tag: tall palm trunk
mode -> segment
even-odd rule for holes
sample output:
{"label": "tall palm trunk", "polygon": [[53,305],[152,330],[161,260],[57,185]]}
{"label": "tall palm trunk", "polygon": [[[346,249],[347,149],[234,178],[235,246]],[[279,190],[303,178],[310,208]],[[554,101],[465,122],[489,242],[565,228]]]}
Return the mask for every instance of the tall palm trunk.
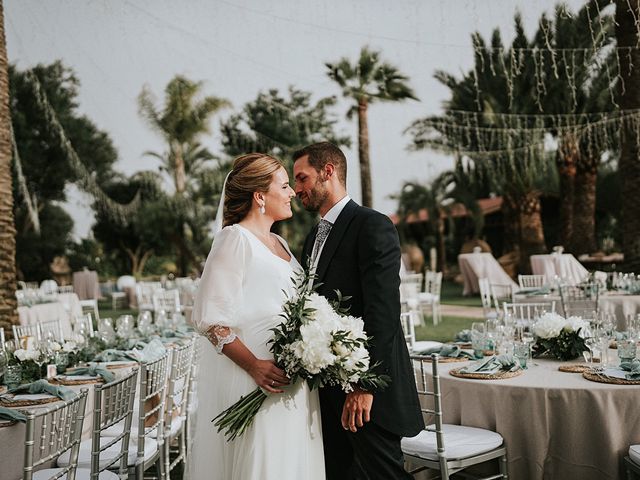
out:
{"label": "tall palm trunk", "polygon": [[[625,262],[624,268],[629,271],[640,271],[640,204],[640,169],[639,148],[635,131],[627,123],[621,130],[621,142],[619,166],[619,171],[622,182],[622,237]],[[620,55],[620,71],[626,87],[624,92],[620,91],[618,100],[621,110],[640,109],[640,53],[637,48],[631,48],[628,54]],[[638,40],[634,19],[640,17],[640,0],[616,0],[616,38],[618,47],[636,47]],[[628,10],[631,5],[633,12]]]}
{"label": "tall palm trunk", "polygon": [[580,160],[577,165],[575,181],[575,189],[573,213],[572,241],[570,245],[573,254],[578,255],[595,252],[597,249],[595,229],[596,191],[598,158],[595,154],[591,154],[584,152],[581,156]]}
{"label": "tall palm trunk", "polygon": [[519,253],[519,273],[528,273],[531,271],[530,262],[530,255],[544,253],[546,250],[541,214],[540,192],[534,191],[530,191],[525,193],[513,194],[507,194],[504,203],[507,204],[516,218],[518,244],[516,249]]}
{"label": "tall palm trunk", "polygon": [[182,195],[186,188],[186,175],[184,157],[183,147],[180,142],[174,141],[173,143],[174,159],[175,163],[174,168],[174,177],[176,192],[178,195]]}
{"label": "tall palm trunk", "polygon": [[369,144],[368,124],[367,115],[368,103],[366,99],[360,99],[358,102],[358,146],[360,169],[360,175],[362,198],[362,205],[368,207],[372,207],[372,191],[370,167]]}
{"label": "tall palm trunk", "polygon": [[520,219],[517,211],[515,198],[506,192],[503,196],[502,210],[503,218],[503,228],[504,232],[503,245],[503,252],[506,253],[516,251],[519,249],[519,237],[520,227],[519,223]]}
{"label": "tall palm trunk", "polygon": [[576,140],[573,136],[567,135],[561,140],[556,161],[560,185],[560,206],[561,244],[570,247],[573,238],[574,194],[574,190],[576,171],[576,163],[580,154]]}
{"label": "tall palm trunk", "polygon": [[18,323],[17,310],[17,302],[15,294],[16,286],[16,266],[15,259],[16,245],[15,240],[16,232],[14,223],[12,178],[11,165],[11,149],[9,95],[8,63],[7,56],[4,23],[4,10],[2,0],[0,0],[0,327],[7,327]]}

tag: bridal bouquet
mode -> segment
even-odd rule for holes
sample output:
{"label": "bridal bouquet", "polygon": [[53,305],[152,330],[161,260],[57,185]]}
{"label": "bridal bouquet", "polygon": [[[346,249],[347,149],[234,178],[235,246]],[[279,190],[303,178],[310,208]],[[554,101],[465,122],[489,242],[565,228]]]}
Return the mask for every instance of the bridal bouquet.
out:
{"label": "bridal bouquet", "polygon": [[537,356],[547,353],[561,360],[569,360],[577,358],[587,349],[585,345],[585,339],[590,335],[589,324],[588,322],[578,317],[571,317],[565,318],[555,313],[546,313],[534,324],[533,331],[537,338],[536,342],[533,348],[534,355]]}
{"label": "bridal bouquet", "polygon": [[[311,273],[304,272],[294,279],[295,294],[284,303],[282,316],[285,320],[273,329],[274,335],[270,348],[279,367],[283,369],[294,385],[298,379],[305,379],[311,389],[329,385],[340,386],[344,392],[352,392],[354,383],[367,390],[379,390],[387,387],[391,379],[386,375],[381,375],[374,372],[378,364],[370,365],[369,353],[366,348],[368,339],[364,330],[364,323],[361,318],[350,316],[340,306],[341,301],[349,298],[338,295],[338,301],[333,305],[325,298],[312,291],[310,287]],[[228,440],[232,440],[243,433],[251,424],[267,395],[262,389],[257,388],[212,420],[219,431],[224,430]]]}

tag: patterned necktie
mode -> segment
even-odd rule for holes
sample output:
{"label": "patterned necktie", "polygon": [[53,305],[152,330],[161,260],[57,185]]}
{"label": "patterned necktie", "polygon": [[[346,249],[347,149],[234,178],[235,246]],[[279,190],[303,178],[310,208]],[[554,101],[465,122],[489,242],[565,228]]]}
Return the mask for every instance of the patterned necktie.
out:
{"label": "patterned necktie", "polygon": [[332,228],[332,223],[326,220],[322,219],[319,223],[312,252],[311,261],[312,265],[316,263],[317,257]]}

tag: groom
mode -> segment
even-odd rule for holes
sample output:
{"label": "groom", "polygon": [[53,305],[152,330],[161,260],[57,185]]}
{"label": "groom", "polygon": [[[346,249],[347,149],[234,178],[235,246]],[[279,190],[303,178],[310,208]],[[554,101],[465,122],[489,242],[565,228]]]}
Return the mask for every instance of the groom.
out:
{"label": "groom", "polygon": [[369,347],[371,363],[382,362],[376,372],[390,375],[391,385],[382,391],[366,391],[356,385],[353,392],[346,394],[338,387],[325,387],[320,390],[320,395],[327,480],[357,479],[412,479],[404,470],[400,439],[404,436],[416,436],[424,426],[411,366],[400,322],[399,277],[401,253],[397,233],[391,221],[380,213],[360,206],[350,199],[346,191],[347,161],[341,150],[328,141],[310,145],[294,153],[295,192],[306,209],[319,213],[322,219],[306,238],[303,253],[303,265],[310,263],[316,269],[318,293],[330,299],[336,299],[335,289],[350,298],[343,303],[350,308],[349,314],[363,318],[365,331],[371,339]]}

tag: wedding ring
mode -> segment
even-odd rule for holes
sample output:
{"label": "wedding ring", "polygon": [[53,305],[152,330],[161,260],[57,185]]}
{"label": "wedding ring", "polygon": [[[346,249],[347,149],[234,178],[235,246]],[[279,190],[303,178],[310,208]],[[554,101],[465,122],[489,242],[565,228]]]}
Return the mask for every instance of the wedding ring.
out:
{"label": "wedding ring", "polygon": [[273,386],[275,384],[275,380],[272,380],[271,382],[271,386]]}

